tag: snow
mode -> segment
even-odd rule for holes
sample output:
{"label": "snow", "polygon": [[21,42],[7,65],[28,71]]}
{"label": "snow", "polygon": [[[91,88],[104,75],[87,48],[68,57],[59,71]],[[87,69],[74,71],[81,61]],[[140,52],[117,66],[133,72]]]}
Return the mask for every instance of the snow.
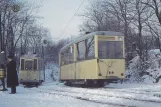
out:
{"label": "snow", "polygon": [[[1,97],[0,98],[0,107],[12,107],[10,106],[15,107],[54,107],[52,106],[57,107],[69,107],[68,103],[69,104],[70,104],[74,107],[80,107],[88,105],[88,107],[93,107],[94,104],[92,103],[87,102],[72,98],[68,97],[65,97],[57,95],[53,95],[46,93],[40,93],[34,90],[32,90],[19,86],[17,89],[17,91],[18,93],[14,95],[12,94],[8,94],[8,92],[0,92]],[[96,105],[95,106],[95,107],[97,106],[101,106],[98,104]]]}
{"label": "snow", "polygon": [[145,83],[152,83],[153,82],[154,83],[158,81],[156,80],[160,78],[159,82],[160,80],[161,82],[161,57],[160,50],[158,49],[153,49],[155,50],[150,50],[149,53],[149,69],[148,69],[145,71],[149,74],[144,76],[145,80]]}
{"label": "snow", "polygon": [[150,55],[155,54],[160,54],[160,49],[153,49],[149,51],[149,53]]}
{"label": "snow", "polygon": [[85,107],[110,107],[129,106],[148,107],[152,107],[152,106],[156,107],[160,107],[161,101],[161,96],[160,98],[161,92],[160,93],[161,88],[160,84],[151,85],[145,84],[111,84],[103,88],[91,88],[71,87],[65,86],[61,83],[55,82],[45,83],[37,88],[36,87],[30,88],[25,88],[22,86],[18,86],[17,89],[18,94],[7,94],[11,91],[9,90],[5,92],[0,92],[0,107],[11,107],[11,105],[14,107]]}
{"label": "snow", "polygon": [[45,82],[59,81],[58,80],[58,65],[54,63],[47,63],[45,67],[45,75],[46,79],[45,77]]}
{"label": "snow", "polygon": [[[161,81],[161,57],[160,50],[158,49],[153,49],[148,52],[148,60],[144,62],[141,62],[140,57],[138,56],[134,57],[129,63],[129,65],[126,71],[126,75],[130,82],[134,83],[138,82],[142,83],[151,84],[158,83],[156,82]],[[143,74],[141,77],[140,74]],[[139,69],[142,68],[144,69]]]}

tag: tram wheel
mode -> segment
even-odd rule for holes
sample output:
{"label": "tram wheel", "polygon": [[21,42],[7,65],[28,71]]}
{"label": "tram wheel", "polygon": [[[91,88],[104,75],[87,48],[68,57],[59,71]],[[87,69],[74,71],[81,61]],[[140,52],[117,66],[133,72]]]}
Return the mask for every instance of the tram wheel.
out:
{"label": "tram wheel", "polygon": [[96,86],[101,87],[103,87],[105,85],[105,81],[99,80],[97,80],[97,82]]}
{"label": "tram wheel", "polygon": [[65,81],[65,83],[64,84],[68,86],[71,86],[73,84],[69,81]]}
{"label": "tram wheel", "polygon": [[84,86],[87,87],[93,87],[94,85],[94,81],[92,80],[85,80]]}

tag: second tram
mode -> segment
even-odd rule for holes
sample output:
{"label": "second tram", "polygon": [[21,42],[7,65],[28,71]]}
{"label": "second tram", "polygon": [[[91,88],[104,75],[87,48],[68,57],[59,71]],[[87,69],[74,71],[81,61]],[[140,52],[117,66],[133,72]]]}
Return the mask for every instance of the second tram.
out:
{"label": "second tram", "polygon": [[45,79],[44,63],[42,58],[36,54],[32,54],[28,55],[24,55],[20,57],[20,66],[19,79],[21,84],[26,85],[35,85],[37,86],[41,84]]}

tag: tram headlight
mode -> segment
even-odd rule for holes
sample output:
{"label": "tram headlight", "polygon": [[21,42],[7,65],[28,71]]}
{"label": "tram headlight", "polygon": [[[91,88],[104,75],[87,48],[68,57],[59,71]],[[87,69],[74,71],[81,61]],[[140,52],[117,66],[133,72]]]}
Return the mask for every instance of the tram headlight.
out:
{"label": "tram headlight", "polygon": [[123,72],[122,74],[121,72],[121,76],[124,76]]}

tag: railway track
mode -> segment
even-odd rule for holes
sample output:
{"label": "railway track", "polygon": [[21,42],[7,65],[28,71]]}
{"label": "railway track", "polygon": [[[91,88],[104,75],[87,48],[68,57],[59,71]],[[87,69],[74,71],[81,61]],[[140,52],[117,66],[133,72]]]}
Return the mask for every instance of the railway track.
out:
{"label": "railway track", "polygon": [[[117,89],[112,87],[108,87],[104,88],[106,87],[101,88],[99,87],[100,88],[96,87],[86,87],[76,86],[77,89],[78,88],[83,89],[81,88],[86,89],[86,88],[89,89],[94,89],[95,91],[95,89],[103,91],[109,91],[113,90],[111,91],[122,92],[128,93],[139,94],[143,94],[147,95],[148,94],[152,95],[156,93],[161,92],[161,91],[152,90],[154,91],[147,90],[145,88],[145,90],[131,89],[129,90],[131,91],[128,91],[124,89]],[[66,86],[70,88],[72,87],[70,86]],[[57,85],[59,86],[58,83]],[[74,87],[75,89],[75,86],[73,86]]]}
{"label": "railway track", "polygon": [[[149,99],[145,100],[147,99],[134,98],[129,96],[130,97],[126,96],[112,95],[107,94],[109,93],[103,94],[91,93],[87,92],[83,92],[64,90],[53,89],[49,89],[37,88],[38,89],[34,89],[34,91],[38,91],[38,92],[51,94],[64,96],[69,97],[71,97],[77,99],[88,101],[92,102],[97,103],[103,104],[116,106],[127,107],[135,107],[135,105],[130,105],[118,104],[104,101],[96,100],[97,99],[92,99],[85,96],[92,96],[93,98],[98,97],[100,97],[102,99],[107,99],[111,98],[118,99],[123,99],[125,100],[138,102],[147,103],[147,104],[150,103],[161,104],[161,100],[155,100]],[[130,93],[126,93],[127,94],[132,94]],[[49,91],[51,92],[46,92]],[[32,88],[31,90],[33,90]],[[125,94],[125,90],[124,92]]]}
{"label": "railway track", "polygon": [[[155,103],[160,103],[161,104],[161,100],[160,101],[156,101],[156,100],[144,100],[144,99],[137,99],[137,98],[132,98],[132,97],[120,97],[120,96],[117,96],[116,95],[114,96],[114,95],[108,95],[108,93],[106,94],[87,93],[87,92],[81,92],[81,94],[84,94],[85,95],[86,94],[86,95],[96,95],[96,96],[103,96],[103,97],[115,97],[115,98],[123,98],[123,99],[136,100],[136,101],[155,102]],[[73,93],[78,94],[79,92],[76,92],[76,91],[65,91],[65,90],[48,89],[48,90],[57,91],[58,92],[70,93],[73,94]],[[120,91],[120,92],[126,92],[126,91]],[[137,94],[141,94],[142,95],[141,93],[137,93]],[[127,93],[128,95],[129,93]],[[147,94],[146,92],[145,94]],[[42,89],[42,88],[41,88]],[[128,91],[127,91],[128,92]],[[135,93],[136,94],[136,93]]]}
{"label": "railway track", "polygon": [[[40,93],[44,93],[49,94],[61,96],[74,98],[77,99],[86,101],[100,104],[112,106],[113,107],[114,106],[119,107],[117,106],[122,107],[137,107],[135,106],[131,106],[122,104],[118,104],[107,102],[100,101],[94,100],[87,98],[79,96],[75,96],[67,94],[58,93],[52,92],[47,92],[40,90],[34,90],[30,89],[28,90],[36,91]],[[60,90],[59,92],[61,92]],[[54,91],[55,91],[55,90],[54,89]]]}
{"label": "railway track", "polygon": [[135,94],[148,95],[152,95],[156,93],[161,92],[161,91],[156,91],[142,90],[134,89],[130,89],[130,92],[129,90],[121,89],[104,89],[104,88],[100,90],[105,91],[112,91],[110,90],[118,92],[130,93]]}
{"label": "railway track", "polygon": [[[115,92],[113,91],[118,92],[129,93],[133,94],[144,95],[151,95],[155,96],[156,92],[157,93],[161,91],[156,91],[142,90],[134,89],[130,89],[130,91],[128,90],[122,89],[108,88],[87,88],[77,87],[75,88],[82,89],[87,89],[93,91],[93,90],[96,91],[94,90],[100,91],[109,92],[110,91]],[[67,90],[61,90],[63,91],[67,91],[71,90],[71,87],[66,87]],[[53,90],[52,88],[51,90]]]}

